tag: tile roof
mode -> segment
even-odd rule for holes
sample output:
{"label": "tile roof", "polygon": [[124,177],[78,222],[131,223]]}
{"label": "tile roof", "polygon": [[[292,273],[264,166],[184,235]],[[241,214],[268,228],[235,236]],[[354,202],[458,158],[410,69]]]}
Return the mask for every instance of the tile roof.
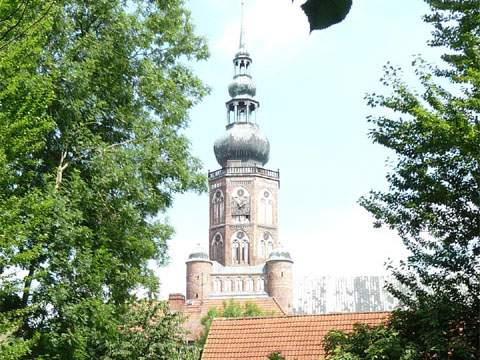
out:
{"label": "tile roof", "polygon": [[[198,338],[203,331],[203,327],[200,322],[203,317],[207,314],[210,309],[215,308],[219,309],[223,307],[223,303],[229,301],[229,298],[215,299],[195,300],[185,303],[182,307],[172,308],[172,310],[181,312],[188,317],[184,324],[185,328],[189,331],[188,340],[194,340]],[[256,304],[262,310],[269,313],[276,313],[280,315],[285,315],[278,303],[271,297],[249,297],[247,298],[233,298],[234,301],[243,305],[248,302]]]}
{"label": "tile roof", "polygon": [[373,312],[369,313],[353,313],[297,316],[288,316],[259,318],[225,319],[214,319],[208,337],[201,360],[266,360],[268,355],[277,351],[287,360],[318,360],[324,358],[323,338],[331,330],[352,331],[354,324],[359,323],[371,325],[377,325],[385,321],[389,317],[390,312]]}

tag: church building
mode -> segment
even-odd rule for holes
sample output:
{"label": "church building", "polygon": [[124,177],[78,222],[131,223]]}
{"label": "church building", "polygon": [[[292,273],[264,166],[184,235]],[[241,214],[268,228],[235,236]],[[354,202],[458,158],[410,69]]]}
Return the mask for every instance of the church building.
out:
{"label": "church building", "polygon": [[251,75],[252,59],[246,48],[242,13],[239,48],[233,60],[234,77],[228,88],[230,98],[226,103],[226,132],[214,143],[214,154],[221,168],[208,173],[209,189],[209,236],[204,245],[191,253],[186,262],[186,298],[179,294],[170,294],[170,302],[172,309],[191,313],[189,307],[200,307],[204,304],[232,299],[254,302],[261,304],[270,303],[284,314],[290,314],[293,309],[292,259],[289,253],[280,246],[278,227],[278,196],[280,184],[280,172],[265,167],[269,159],[270,145],[266,136],[261,131],[256,118],[260,104],[255,98],[256,87]]}

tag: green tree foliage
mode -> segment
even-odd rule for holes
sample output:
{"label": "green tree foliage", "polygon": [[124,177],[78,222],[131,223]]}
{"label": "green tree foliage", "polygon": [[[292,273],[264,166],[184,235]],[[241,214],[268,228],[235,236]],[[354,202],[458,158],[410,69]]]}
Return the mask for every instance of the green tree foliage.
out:
{"label": "green tree foliage", "polygon": [[22,39],[23,38],[34,35],[37,29],[37,25],[41,26],[42,23],[48,15],[50,11],[57,2],[53,0],[49,1],[35,0],[7,0],[0,3],[0,52],[5,51],[10,44]]}
{"label": "green tree foliage", "polygon": [[147,360],[151,359],[160,360],[197,360],[199,357],[200,349],[194,345],[188,345],[185,339],[185,331],[179,330],[184,320],[179,313],[171,313],[168,309],[167,303],[161,302],[141,301],[131,306],[121,322],[120,330],[116,334],[116,338],[112,339],[108,344],[107,355],[101,359],[108,360],[125,360],[136,359]]}
{"label": "green tree foliage", "polygon": [[228,301],[224,301],[221,309],[214,308],[210,309],[207,314],[201,319],[201,323],[204,327],[204,331],[198,341],[198,343],[202,348],[205,344],[212,321],[216,318],[229,318],[248,317],[265,316],[274,315],[274,313],[264,312],[256,303],[247,302],[243,305],[237,302],[232,299]]}
{"label": "green tree foliage", "polygon": [[[182,0],[130,1],[102,0],[93,1],[59,0],[50,2],[31,2],[33,7],[25,7],[25,16],[13,10],[24,5],[22,1],[3,1],[0,5],[0,20],[10,15],[29,19],[24,27],[14,27],[4,38],[9,42],[0,55],[0,295],[0,358],[14,359],[23,357],[42,359],[99,359],[106,351],[106,343],[117,331],[123,315],[140,288],[153,297],[158,290],[158,283],[147,262],[154,259],[161,263],[165,260],[167,243],[173,229],[157,215],[169,208],[176,193],[192,190],[201,191],[206,188],[199,162],[190,155],[188,141],[182,133],[188,122],[188,111],[206,92],[205,86],[190,71],[186,62],[207,58],[207,50],[202,39],[196,36]],[[32,12],[49,5],[48,12],[36,18],[32,29]],[[35,30],[23,33],[25,27]]]}
{"label": "green tree foliage", "polygon": [[431,46],[440,47],[444,52],[442,65],[433,66],[418,58],[413,62],[420,86],[407,85],[402,79],[401,70],[390,65],[386,66],[383,82],[391,91],[390,95],[369,95],[367,99],[370,106],[381,109],[382,115],[370,118],[373,128],[370,134],[373,140],[393,151],[396,155],[393,170],[388,176],[389,188],[386,192],[375,191],[359,202],[376,217],[376,226],[387,226],[397,231],[411,254],[398,268],[391,268],[397,284],[389,284],[389,290],[404,304],[405,309],[394,313],[390,328],[403,344],[416,351],[420,359],[480,359],[480,260],[477,252],[480,247],[480,122],[480,7],[478,1],[426,0],[432,11],[424,19],[434,27]]}
{"label": "green tree foliage", "polygon": [[413,348],[400,337],[399,333],[389,326],[384,325],[376,327],[371,327],[364,324],[356,324],[352,333],[347,334],[340,331],[332,331],[324,338],[324,346],[329,360],[359,360],[363,359],[374,360],[412,360],[418,358],[416,350]]}
{"label": "green tree foliage", "polygon": [[280,352],[275,352],[271,354],[268,357],[269,360],[285,360],[285,359],[281,354]]}

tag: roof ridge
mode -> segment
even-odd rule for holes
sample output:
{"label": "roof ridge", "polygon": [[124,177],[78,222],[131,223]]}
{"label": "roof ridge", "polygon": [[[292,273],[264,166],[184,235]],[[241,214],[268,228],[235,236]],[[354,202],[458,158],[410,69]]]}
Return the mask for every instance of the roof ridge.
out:
{"label": "roof ridge", "polygon": [[267,319],[291,318],[312,317],[321,317],[340,316],[338,315],[344,316],[355,315],[378,314],[391,314],[391,311],[376,311],[370,312],[364,311],[366,312],[360,312],[338,313],[316,314],[310,314],[288,315],[268,315],[264,316],[242,317],[235,317],[237,318],[229,317],[218,317],[213,320],[228,321],[244,320]]}

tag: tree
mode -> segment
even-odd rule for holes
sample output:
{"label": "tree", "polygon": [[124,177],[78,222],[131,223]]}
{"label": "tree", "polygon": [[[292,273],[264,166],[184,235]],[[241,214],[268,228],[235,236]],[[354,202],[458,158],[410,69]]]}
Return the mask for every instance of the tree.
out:
{"label": "tree", "polygon": [[382,325],[373,327],[363,324],[355,324],[352,332],[348,334],[341,331],[332,331],[324,338],[324,346],[328,360],[359,360],[363,359],[374,360],[411,360],[419,358],[415,348],[403,340],[398,332],[388,325]]}
{"label": "tree", "polygon": [[259,316],[263,316],[274,315],[274,313],[264,312],[256,303],[247,302],[243,305],[237,302],[232,299],[228,301],[223,302],[221,309],[213,308],[209,310],[207,314],[201,319],[201,323],[204,327],[204,331],[198,341],[199,346],[204,347],[209,331],[213,319],[220,317],[225,318],[252,317]]}
{"label": "tree", "polygon": [[396,283],[389,284],[389,289],[406,308],[393,314],[390,329],[397,333],[403,343],[417,350],[421,359],[480,359],[480,264],[477,251],[480,246],[480,229],[478,220],[480,213],[480,77],[480,7],[478,1],[426,0],[432,11],[424,20],[434,26],[432,45],[445,50],[442,65],[430,65],[418,57],[413,63],[419,82],[418,90],[402,81],[400,69],[390,65],[386,65],[383,83],[392,90],[390,95],[370,94],[367,98],[369,106],[382,109],[382,115],[368,118],[373,126],[370,135],[374,141],[395,152],[395,165],[387,178],[389,185],[388,191],[375,191],[360,200],[361,204],[375,216],[377,226],[387,226],[397,231],[411,254],[398,268],[391,267]]}
{"label": "tree", "polygon": [[28,36],[33,36],[37,26],[41,27],[41,23],[48,15],[55,3],[55,0],[48,1],[32,0],[10,0],[0,2],[0,52],[5,51],[8,46],[12,43]]}
{"label": "tree", "polygon": [[153,298],[158,290],[158,281],[148,266],[149,260],[165,261],[167,242],[174,230],[157,214],[165,212],[178,192],[205,190],[205,180],[198,161],[189,153],[189,142],[182,133],[188,122],[188,110],[206,94],[205,86],[191,72],[185,62],[204,59],[208,54],[203,40],[196,36],[182,0],[133,1],[105,0],[93,1],[64,0],[55,2],[27,36],[15,36],[13,28],[10,42],[0,57],[0,252],[0,358],[73,359],[101,358],[106,353],[108,340],[117,332],[126,311],[140,289]]}
{"label": "tree", "polygon": [[181,325],[184,320],[179,313],[173,313],[169,311],[168,306],[165,302],[158,302],[142,301],[132,305],[124,316],[121,322],[120,331],[115,334],[118,336],[108,343],[107,355],[102,360],[123,360],[138,359],[147,360],[151,359],[160,360],[197,360],[199,357],[199,348],[194,345],[188,345],[186,338],[186,331],[181,329]]}

